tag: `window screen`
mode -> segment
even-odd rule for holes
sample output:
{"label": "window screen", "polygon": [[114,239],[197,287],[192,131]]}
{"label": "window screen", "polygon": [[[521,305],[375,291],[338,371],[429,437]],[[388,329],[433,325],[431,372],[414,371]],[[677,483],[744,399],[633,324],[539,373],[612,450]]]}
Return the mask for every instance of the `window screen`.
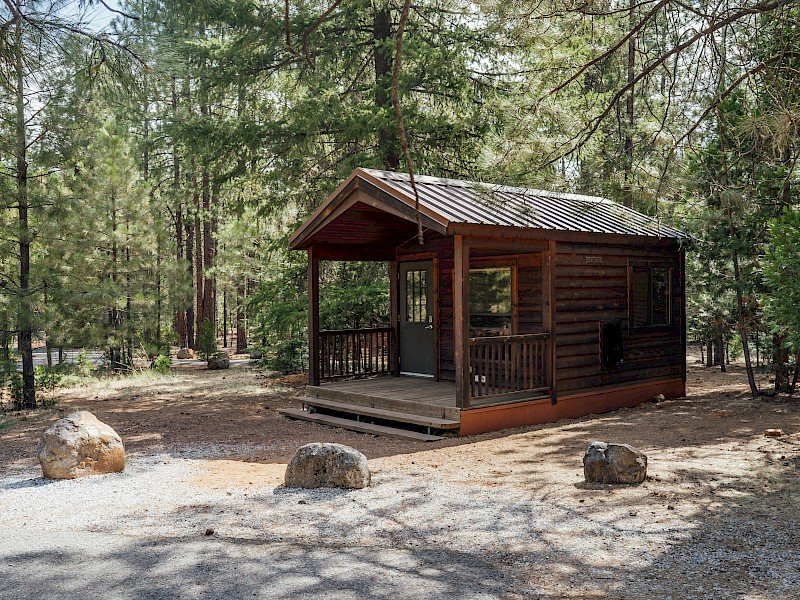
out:
{"label": "window screen", "polygon": [[406,274],[406,313],[405,318],[406,322],[428,322],[427,301],[427,270],[409,270]]}
{"label": "window screen", "polygon": [[671,267],[657,267],[633,266],[630,285],[631,289],[631,322],[634,327],[640,327],[666,325],[671,325]]}
{"label": "window screen", "polygon": [[492,268],[488,269],[475,269],[470,271],[469,278],[469,288],[470,336],[477,337],[504,335],[510,335],[512,327],[512,299],[511,286],[512,272],[511,268]]}

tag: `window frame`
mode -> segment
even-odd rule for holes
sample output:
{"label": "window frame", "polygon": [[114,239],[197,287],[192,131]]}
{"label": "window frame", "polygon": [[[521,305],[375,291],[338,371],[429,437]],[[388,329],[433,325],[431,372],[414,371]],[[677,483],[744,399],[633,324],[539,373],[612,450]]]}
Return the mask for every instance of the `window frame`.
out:
{"label": "window frame", "polygon": [[[630,332],[643,331],[671,331],[676,325],[674,308],[675,292],[676,287],[674,279],[675,273],[675,264],[666,261],[629,260],[627,269],[628,307],[628,323]],[[666,324],[653,324],[653,269],[666,269],[668,274],[667,310],[668,319]],[[634,276],[636,269],[647,269],[647,324],[637,324],[634,319]]]}
{"label": "window frame", "polygon": [[[477,257],[470,260],[470,275],[474,271],[482,271],[507,270],[511,272],[510,286],[511,300],[511,331],[508,335],[516,335],[519,331],[518,317],[517,278],[517,262],[514,258],[509,259],[505,259],[498,257]],[[472,294],[472,286],[470,286],[470,297]],[[472,312],[470,309],[470,321],[472,318]],[[503,333],[499,335],[506,337]],[[473,328],[470,323],[470,330]],[[473,337],[470,332],[470,337]]]}

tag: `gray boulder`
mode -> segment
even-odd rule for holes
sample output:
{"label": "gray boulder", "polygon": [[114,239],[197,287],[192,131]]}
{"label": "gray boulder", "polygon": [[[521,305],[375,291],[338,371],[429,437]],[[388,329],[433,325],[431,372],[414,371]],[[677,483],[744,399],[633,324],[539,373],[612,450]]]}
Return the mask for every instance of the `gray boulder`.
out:
{"label": "gray boulder", "polygon": [[58,420],[43,432],[38,448],[38,456],[44,476],[51,479],[71,479],[88,475],[121,472],[125,465],[125,452],[120,436],[108,425],[100,421],[89,411],[78,411]]}
{"label": "gray boulder", "polygon": [[223,352],[208,357],[207,361],[208,369],[213,370],[217,370],[228,369],[230,366],[230,358],[228,354]]}
{"label": "gray boulder", "polygon": [[592,441],[589,445],[583,458],[585,481],[591,483],[618,484],[640,484],[646,479],[647,458],[643,453],[629,445],[596,441]]}
{"label": "gray boulder", "polygon": [[178,350],[176,357],[178,359],[192,359],[196,357],[193,349],[189,348],[182,348]]}
{"label": "gray boulder", "polygon": [[366,457],[358,451],[346,445],[331,443],[310,443],[299,448],[288,465],[285,475],[285,486],[297,488],[347,488],[360,489],[366,487],[370,484],[370,474]]}

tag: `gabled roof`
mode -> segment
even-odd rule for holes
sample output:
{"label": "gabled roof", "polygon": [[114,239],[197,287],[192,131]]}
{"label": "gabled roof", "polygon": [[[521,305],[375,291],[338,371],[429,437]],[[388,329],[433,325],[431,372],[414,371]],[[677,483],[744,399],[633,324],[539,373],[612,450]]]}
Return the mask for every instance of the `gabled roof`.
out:
{"label": "gabled roof", "polygon": [[[454,224],[480,225],[557,231],[638,236],[661,238],[688,239],[687,234],[660,222],[658,218],[649,216],[600,197],[556,192],[426,176],[415,176],[421,215],[444,229]],[[290,243],[294,248],[304,236],[303,233],[319,221],[326,209],[355,178],[380,189],[405,205],[413,207],[415,203],[414,193],[407,173],[358,168],[292,237]]]}

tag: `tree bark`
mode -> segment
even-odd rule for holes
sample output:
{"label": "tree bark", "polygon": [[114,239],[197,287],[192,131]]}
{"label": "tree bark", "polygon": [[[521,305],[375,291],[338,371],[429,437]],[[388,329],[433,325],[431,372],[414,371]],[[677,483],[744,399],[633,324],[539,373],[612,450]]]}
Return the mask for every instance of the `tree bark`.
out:
{"label": "tree bark", "polygon": [[246,324],[246,316],[244,308],[246,289],[244,284],[240,284],[237,288],[237,302],[236,325],[236,350],[238,354],[242,352],[248,347],[248,340]]}
{"label": "tree bark", "polygon": [[396,134],[391,126],[388,117],[392,109],[391,98],[389,92],[393,67],[392,40],[392,23],[389,8],[384,0],[375,0],[373,7],[373,46],[375,81],[375,105],[379,114],[377,136],[378,152],[385,170],[397,170],[400,162],[400,151],[398,147]]}
{"label": "tree bark", "polygon": [[199,345],[199,339],[203,315],[203,282],[204,278],[203,271],[203,255],[201,219],[200,214],[202,210],[201,200],[201,196],[195,186],[195,201],[196,211],[194,219],[194,240],[195,246],[194,250],[195,262],[195,346]]}
{"label": "tree bark", "polygon": [[30,300],[30,254],[31,238],[29,224],[27,142],[25,103],[23,50],[23,17],[17,10],[14,17],[15,27],[14,67],[16,82],[15,98],[16,118],[16,172],[19,240],[19,283],[20,305],[18,320],[18,345],[22,360],[22,401],[25,408],[32,409],[36,407],[35,381],[32,348],[33,327]]}
{"label": "tree bark", "polygon": [[[626,116],[624,146],[624,167],[623,204],[628,207],[633,207],[633,155],[634,151],[633,132],[635,123],[634,102],[636,36],[631,35],[628,41],[627,66],[627,83],[629,90],[626,99]],[[629,0],[629,26],[633,29],[636,25],[635,8],[636,4],[635,0]]]}
{"label": "tree bark", "polygon": [[[180,157],[176,140],[172,138],[172,174],[173,178],[172,185],[174,197],[174,217],[176,260],[180,266],[184,257],[184,237],[183,204],[181,194],[181,172]],[[187,326],[187,315],[186,308],[181,305],[175,311],[173,318],[173,323],[178,339],[178,344],[180,348],[188,347]],[[178,97],[176,79],[174,76],[171,81],[171,104],[173,121],[177,123]]]}

